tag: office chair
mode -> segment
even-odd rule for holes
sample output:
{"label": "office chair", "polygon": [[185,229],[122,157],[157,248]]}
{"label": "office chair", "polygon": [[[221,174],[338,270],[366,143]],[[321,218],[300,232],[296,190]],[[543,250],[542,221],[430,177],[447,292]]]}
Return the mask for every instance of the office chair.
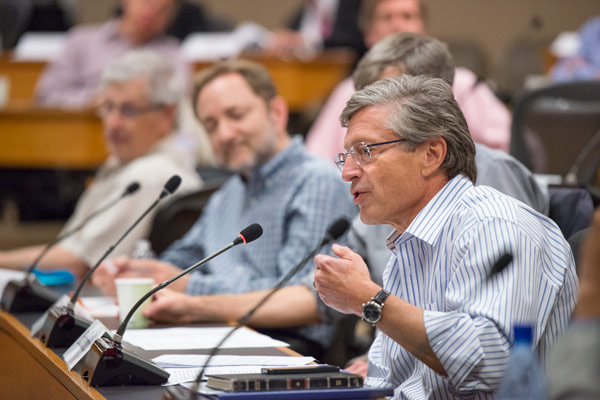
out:
{"label": "office chair", "polygon": [[198,218],[211,195],[220,187],[220,183],[217,184],[205,185],[202,189],[180,196],[169,199],[163,206],[158,209],[153,221],[149,237],[150,244],[154,252],[158,254],[165,250],[171,243],[180,238],[187,232]]}
{"label": "office chair", "polygon": [[580,81],[578,82],[562,83],[526,92],[517,98],[514,105],[511,132],[510,154],[517,158],[535,173],[555,174],[565,177],[570,173],[569,184],[584,186],[591,184],[600,164],[598,153],[600,149],[600,81]]}
{"label": "office chair", "polygon": [[568,238],[568,242],[572,250],[575,262],[576,268],[577,273],[579,274],[580,264],[581,248],[587,235],[591,231],[591,227],[589,227],[578,231],[573,234]]}
{"label": "office chair", "polygon": [[550,204],[548,216],[557,224],[565,238],[569,238],[575,233],[590,226],[593,219],[594,205],[592,197],[586,189],[574,187],[549,186]]}

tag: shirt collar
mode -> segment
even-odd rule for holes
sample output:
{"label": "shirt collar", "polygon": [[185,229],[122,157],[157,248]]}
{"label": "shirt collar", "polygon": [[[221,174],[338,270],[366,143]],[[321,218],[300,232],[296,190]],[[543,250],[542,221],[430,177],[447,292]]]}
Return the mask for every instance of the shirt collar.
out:
{"label": "shirt collar", "polygon": [[464,175],[457,175],[448,182],[426,205],[418,214],[403,234],[395,229],[388,237],[386,243],[389,249],[393,249],[396,245],[404,242],[414,236],[431,245],[435,244],[443,228],[455,209],[459,204],[458,200],[462,195],[466,191],[473,187],[473,183]]}
{"label": "shirt collar", "polygon": [[175,152],[175,150],[177,145],[174,137],[171,133],[156,143],[149,149],[147,153],[129,162],[124,164],[119,161],[115,156],[110,155],[99,171],[99,175],[108,175],[118,170],[124,166],[133,162],[140,158],[148,156],[155,153],[168,153]]}

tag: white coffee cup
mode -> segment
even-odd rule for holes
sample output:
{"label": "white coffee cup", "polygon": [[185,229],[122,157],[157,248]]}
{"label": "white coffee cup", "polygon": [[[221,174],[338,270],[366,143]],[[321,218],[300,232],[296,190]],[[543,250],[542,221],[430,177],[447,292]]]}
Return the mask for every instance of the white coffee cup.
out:
{"label": "white coffee cup", "polygon": [[[118,305],[119,303],[120,320],[123,321],[131,309],[138,301],[142,296],[152,289],[154,282],[153,278],[119,278],[115,280]],[[152,298],[148,298],[133,315],[128,324],[128,328],[147,328],[149,324],[148,318],[143,315],[142,311],[150,302]]]}

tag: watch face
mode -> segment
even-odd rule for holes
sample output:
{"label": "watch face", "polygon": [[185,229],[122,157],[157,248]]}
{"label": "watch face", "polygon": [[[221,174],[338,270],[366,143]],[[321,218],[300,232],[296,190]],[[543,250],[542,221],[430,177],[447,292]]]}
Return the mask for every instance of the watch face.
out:
{"label": "watch face", "polygon": [[378,322],[381,316],[381,310],[380,306],[373,302],[368,302],[363,308],[363,319],[367,322],[372,324]]}

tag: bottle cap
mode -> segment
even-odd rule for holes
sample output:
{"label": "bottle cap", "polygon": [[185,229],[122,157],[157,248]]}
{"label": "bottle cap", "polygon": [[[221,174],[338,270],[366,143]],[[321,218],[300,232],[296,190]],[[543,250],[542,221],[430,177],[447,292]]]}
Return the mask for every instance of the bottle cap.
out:
{"label": "bottle cap", "polygon": [[532,343],[532,327],[528,325],[516,325],[513,327],[514,337],[514,342],[517,343]]}

